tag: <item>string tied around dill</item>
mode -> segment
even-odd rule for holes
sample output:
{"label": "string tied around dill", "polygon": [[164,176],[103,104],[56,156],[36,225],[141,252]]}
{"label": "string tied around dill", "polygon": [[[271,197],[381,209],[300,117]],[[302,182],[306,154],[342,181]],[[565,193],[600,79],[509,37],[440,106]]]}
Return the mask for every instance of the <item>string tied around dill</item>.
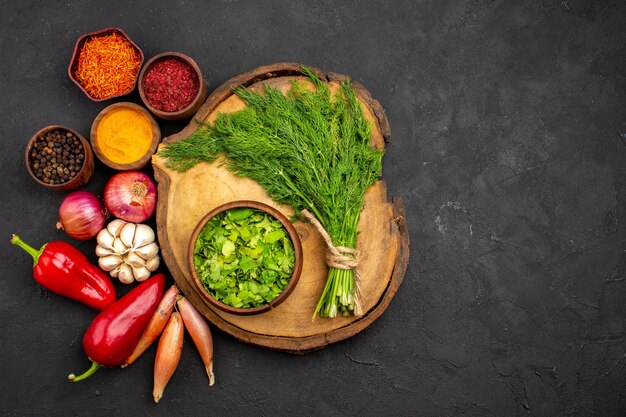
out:
{"label": "string tied around dill", "polygon": [[313,225],[315,229],[319,232],[325,242],[327,248],[326,253],[326,263],[328,267],[333,268],[347,270],[352,270],[354,275],[354,312],[355,316],[359,317],[363,315],[361,303],[360,283],[361,279],[358,266],[359,266],[358,256],[359,252],[357,249],[344,246],[335,246],[330,236],[316,217],[306,209],[302,209],[301,213],[306,220]]}

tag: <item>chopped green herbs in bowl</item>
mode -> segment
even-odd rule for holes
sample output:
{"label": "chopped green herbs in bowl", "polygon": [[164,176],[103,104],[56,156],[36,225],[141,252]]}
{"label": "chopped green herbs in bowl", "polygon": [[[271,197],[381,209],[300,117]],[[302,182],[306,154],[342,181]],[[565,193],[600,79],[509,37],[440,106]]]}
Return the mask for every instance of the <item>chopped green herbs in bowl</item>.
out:
{"label": "chopped green herbs in bowl", "polygon": [[252,201],[235,201],[219,206],[207,214],[197,225],[190,241],[188,262],[197,288],[207,302],[227,312],[237,314],[257,314],[274,308],[290,294],[299,278],[302,267],[302,250],[299,237],[294,227],[284,215],[277,210],[263,203]]}

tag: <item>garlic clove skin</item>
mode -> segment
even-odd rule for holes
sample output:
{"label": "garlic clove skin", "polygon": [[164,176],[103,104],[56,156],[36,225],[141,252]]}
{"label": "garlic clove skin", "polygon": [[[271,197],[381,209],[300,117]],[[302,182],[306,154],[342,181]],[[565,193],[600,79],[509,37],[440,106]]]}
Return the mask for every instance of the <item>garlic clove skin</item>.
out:
{"label": "garlic clove skin", "polygon": [[119,265],[109,272],[110,276],[114,278],[118,278],[119,272],[121,268],[121,267],[125,264],[121,263]]}
{"label": "garlic clove skin", "polygon": [[150,226],[143,224],[138,224],[136,228],[135,234],[132,247],[136,248],[144,246],[155,241],[155,234],[153,230]]}
{"label": "garlic clove skin", "polygon": [[160,259],[159,256],[155,256],[147,261],[145,265],[145,266],[149,271],[154,272],[158,268],[160,263]]}
{"label": "garlic clove skin", "polygon": [[142,266],[138,268],[133,267],[132,270],[135,279],[139,282],[145,281],[145,280],[151,276],[151,271],[146,268],[145,266]]}
{"label": "garlic clove skin", "polygon": [[106,228],[113,237],[119,236],[120,233],[122,229],[126,224],[127,222],[123,220],[119,219],[115,219],[108,224]]}
{"label": "garlic clove skin", "polygon": [[113,249],[116,254],[121,256],[127,252],[128,252],[129,248],[122,242],[120,238],[116,238],[114,241],[113,245]]}
{"label": "garlic clove skin", "polygon": [[114,255],[110,255],[102,257],[98,258],[98,263],[100,267],[101,268],[105,271],[111,271],[123,262],[123,260],[120,256]]}
{"label": "garlic clove skin", "polygon": [[131,266],[125,263],[124,262],[121,266],[119,271],[118,278],[122,283],[129,284],[133,282],[134,281],[134,277]]}
{"label": "garlic clove skin", "polygon": [[125,262],[130,265],[134,268],[140,268],[145,266],[146,262],[144,259],[137,254],[133,252],[128,252],[124,257],[124,262]]}
{"label": "garlic clove skin", "polygon": [[126,223],[119,233],[119,238],[122,242],[127,248],[133,248],[133,240],[135,236],[135,233],[137,225],[133,223]]}
{"label": "garlic clove skin", "polygon": [[148,260],[154,257],[158,254],[159,248],[155,241],[144,246],[138,247],[134,249],[134,253],[138,254],[140,256],[145,260]]}
{"label": "garlic clove skin", "polygon": [[108,249],[102,246],[98,245],[97,244],[95,252],[98,257],[103,257],[114,254],[114,252],[112,249]]}
{"label": "garlic clove skin", "polygon": [[98,245],[106,249],[113,249],[113,243],[115,239],[115,237],[106,229],[102,229],[98,234],[96,238]]}

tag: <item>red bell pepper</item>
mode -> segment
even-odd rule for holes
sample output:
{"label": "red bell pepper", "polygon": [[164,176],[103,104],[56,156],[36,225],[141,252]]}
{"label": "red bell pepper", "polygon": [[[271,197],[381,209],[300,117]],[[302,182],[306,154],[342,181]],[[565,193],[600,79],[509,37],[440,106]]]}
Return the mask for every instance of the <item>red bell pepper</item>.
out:
{"label": "red bell pepper", "polygon": [[85,351],[92,363],[91,368],[81,375],[77,376],[70,374],[68,378],[75,383],[90,376],[102,366],[111,367],[119,366],[131,355],[152,315],[161,299],[165,285],[165,275],[157,274],[140,284],[105,310],[98,314],[89,327],[83,338],[83,346]]}
{"label": "red bell pepper", "polygon": [[62,295],[80,302],[98,310],[103,310],[115,302],[116,296],[115,288],[112,282],[104,272],[98,267],[89,263],[84,254],[70,244],[60,241],[50,242],[44,245],[38,250],[23,242],[17,235],[12,235],[11,243],[22,248],[33,257],[33,272],[35,281],[52,292]]}

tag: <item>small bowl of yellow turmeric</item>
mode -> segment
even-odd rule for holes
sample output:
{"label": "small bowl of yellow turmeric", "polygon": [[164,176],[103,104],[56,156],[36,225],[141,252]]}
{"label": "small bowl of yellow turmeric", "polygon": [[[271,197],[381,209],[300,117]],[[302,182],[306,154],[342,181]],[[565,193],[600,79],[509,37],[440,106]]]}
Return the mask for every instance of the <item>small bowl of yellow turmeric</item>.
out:
{"label": "small bowl of yellow turmeric", "polygon": [[146,109],[136,104],[128,102],[118,102],[107,107],[98,114],[91,127],[90,139],[93,150],[99,160],[106,165],[116,170],[135,170],[143,168],[150,161],[151,157],[155,152],[161,139],[160,128],[155,120]]}

